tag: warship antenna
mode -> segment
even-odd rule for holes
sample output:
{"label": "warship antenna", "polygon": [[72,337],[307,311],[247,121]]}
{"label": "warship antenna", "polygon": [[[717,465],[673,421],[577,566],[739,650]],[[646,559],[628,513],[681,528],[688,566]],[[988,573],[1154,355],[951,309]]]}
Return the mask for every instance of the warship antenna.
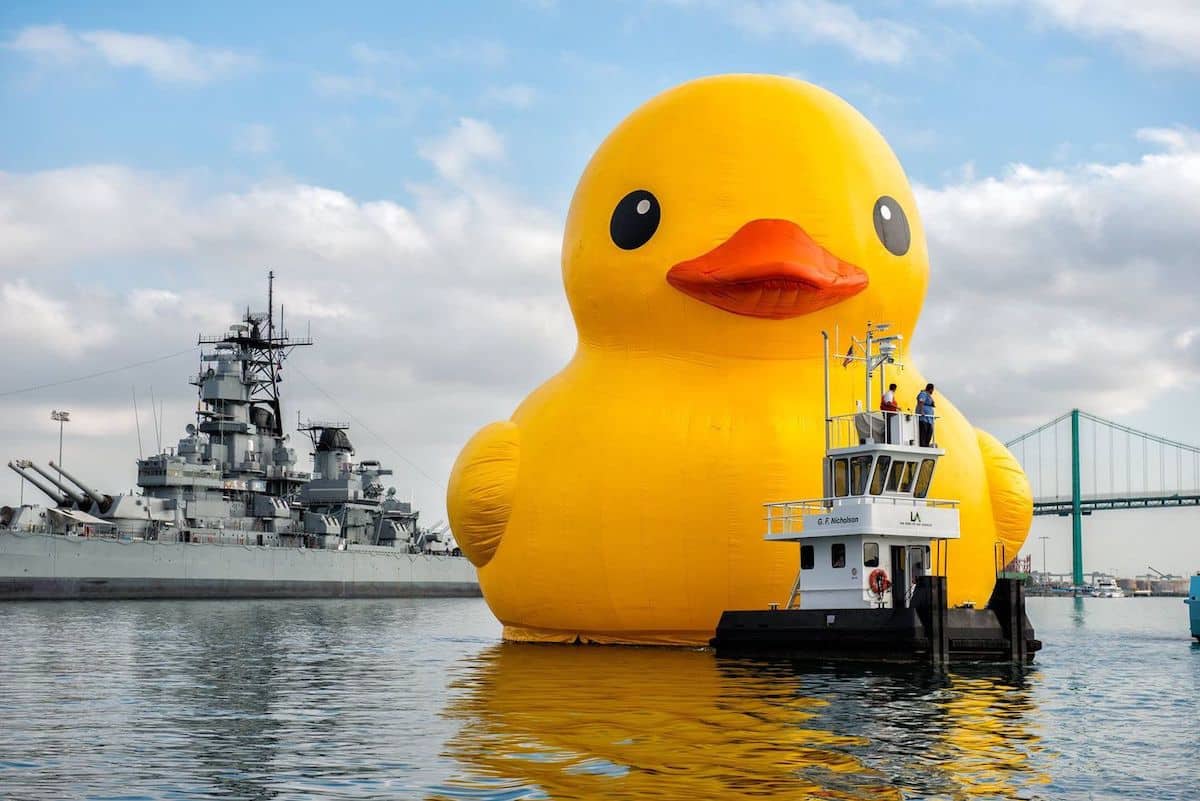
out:
{"label": "warship antenna", "polygon": [[152,416],[154,424],[154,431],[156,438],[156,452],[161,452],[161,428],[159,423],[159,419],[157,406],[152,385],[150,389]]}
{"label": "warship antenna", "polygon": [[249,404],[267,408],[271,411],[270,434],[278,439],[284,436],[280,390],[282,364],[295,347],[312,345],[312,338],[292,339],[284,333],[276,333],[274,318],[274,270],[268,272],[268,308],[265,313],[247,311],[244,325],[223,335],[198,337],[198,345],[232,344],[241,353],[245,367],[245,379],[250,386]]}
{"label": "warship antenna", "polygon": [[133,402],[133,406],[135,414],[135,424],[137,435],[138,443],[139,461],[143,458],[142,442],[140,428],[140,417],[138,410],[136,396],[136,387],[132,387]]}

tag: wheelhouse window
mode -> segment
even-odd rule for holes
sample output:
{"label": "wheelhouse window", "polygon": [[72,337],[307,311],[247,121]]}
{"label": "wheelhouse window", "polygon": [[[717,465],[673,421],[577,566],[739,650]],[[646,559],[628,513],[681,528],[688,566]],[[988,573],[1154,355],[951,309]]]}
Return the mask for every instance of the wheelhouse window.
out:
{"label": "wheelhouse window", "polygon": [[863,561],[864,567],[878,567],[879,563],[879,544],[872,542],[864,542],[863,547]]}
{"label": "wheelhouse window", "polygon": [[846,547],[844,543],[834,543],[831,547],[831,564],[833,568],[844,568],[846,563]]}
{"label": "wheelhouse window", "polygon": [[886,488],[888,492],[895,492],[899,491],[902,475],[906,462],[900,460],[892,462],[888,476]]}
{"label": "wheelhouse window", "polygon": [[837,497],[845,497],[848,493],[848,460],[844,458],[839,458],[834,461],[833,478],[833,483],[834,495]]}
{"label": "wheelhouse window", "polygon": [[880,455],[877,460],[870,487],[871,494],[878,495],[882,493],[884,488],[889,466],[891,462],[891,457],[886,455]]}
{"label": "wheelhouse window", "polygon": [[869,475],[873,457],[869,455],[854,456],[850,461],[851,495],[858,496],[864,495],[866,492]]}
{"label": "wheelhouse window", "polygon": [[902,474],[899,485],[899,492],[906,493],[910,492],[917,473],[917,462],[904,462]]}
{"label": "wheelhouse window", "polygon": [[935,460],[931,459],[924,459],[921,464],[917,477],[914,492],[915,497],[920,498],[926,498],[930,488],[931,480],[935,464]]}
{"label": "wheelhouse window", "polygon": [[811,545],[803,545],[801,548],[801,570],[808,570],[813,569],[815,564],[814,551],[814,547]]}

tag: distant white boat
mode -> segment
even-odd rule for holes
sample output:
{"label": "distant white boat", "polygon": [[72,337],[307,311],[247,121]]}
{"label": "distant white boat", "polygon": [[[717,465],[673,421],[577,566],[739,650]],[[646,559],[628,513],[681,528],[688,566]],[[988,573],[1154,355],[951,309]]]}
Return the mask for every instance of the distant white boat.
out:
{"label": "distant white boat", "polygon": [[1114,578],[1106,576],[1096,578],[1089,591],[1090,597],[1117,598],[1122,598],[1126,596]]}

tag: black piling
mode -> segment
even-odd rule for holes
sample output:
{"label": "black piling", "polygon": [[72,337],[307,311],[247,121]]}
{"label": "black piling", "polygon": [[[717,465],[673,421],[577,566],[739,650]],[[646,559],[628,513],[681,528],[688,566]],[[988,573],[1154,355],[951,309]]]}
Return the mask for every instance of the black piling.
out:
{"label": "black piling", "polygon": [[1028,642],[1025,635],[1025,602],[1023,582],[1010,578],[998,578],[988,607],[995,612],[1008,645],[1008,650],[1011,661],[1018,664],[1025,664],[1028,656]]}

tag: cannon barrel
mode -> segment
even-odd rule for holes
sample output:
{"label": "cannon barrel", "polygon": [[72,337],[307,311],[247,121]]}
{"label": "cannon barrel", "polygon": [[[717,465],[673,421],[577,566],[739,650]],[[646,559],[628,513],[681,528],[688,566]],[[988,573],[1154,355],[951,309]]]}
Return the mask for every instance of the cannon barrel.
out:
{"label": "cannon barrel", "polygon": [[111,496],[102,495],[95,490],[88,487],[77,479],[70,473],[52,460],[48,462],[49,466],[58,471],[61,475],[79,488],[84,494],[105,511],[111,504],[112,500]]}
{"label": "cannon barrel", "polygon": [[55,476],[32,461],[27,461],[26,465],[30,467],[46,479],[51,484],[59,490],[63,495],[81,506],[87,504],[88,497],[66,484],[55,478]]}
{"label": "cannon barrel", "polygon": [[7,466],[44,493],[61,506],[67,504],[67,498],[54,491],[50,486],[42,482],[35,476],[27,473],[11,461],[9,461]]}

